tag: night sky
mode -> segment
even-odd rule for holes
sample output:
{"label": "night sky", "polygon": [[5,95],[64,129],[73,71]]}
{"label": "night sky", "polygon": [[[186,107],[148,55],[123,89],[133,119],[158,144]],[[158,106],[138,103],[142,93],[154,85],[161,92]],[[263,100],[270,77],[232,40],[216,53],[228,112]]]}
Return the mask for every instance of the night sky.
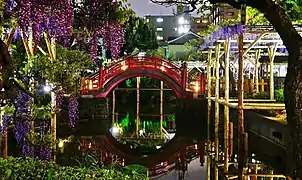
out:
{"label": "night sky", "polygon": [[168,8],[164,6],[158,5],[157,5],[153,3],[149,0],[128,0],[129,3],[131,3],[131,8],[136,12],[137,16],[154,15],[168,15],[168,14],[172,15],[172,7],[168,7]]}

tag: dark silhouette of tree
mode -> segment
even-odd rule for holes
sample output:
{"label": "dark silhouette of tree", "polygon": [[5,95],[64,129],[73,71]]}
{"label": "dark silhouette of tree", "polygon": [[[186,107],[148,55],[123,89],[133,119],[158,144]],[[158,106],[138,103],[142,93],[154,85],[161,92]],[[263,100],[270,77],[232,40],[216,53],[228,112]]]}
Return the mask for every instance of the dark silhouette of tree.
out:
{"label": "dark silhouette of tree", "polygon": [[153,26],[152,25],[141,18],[132,16],[129,19],[125,24],[125,43],[123,47],[123,52],[130,54],[136,49],[138,49],[141,51],[145,51],[149,50],[156,49],[158,48],[158,44],[157,39],[156,32]]}

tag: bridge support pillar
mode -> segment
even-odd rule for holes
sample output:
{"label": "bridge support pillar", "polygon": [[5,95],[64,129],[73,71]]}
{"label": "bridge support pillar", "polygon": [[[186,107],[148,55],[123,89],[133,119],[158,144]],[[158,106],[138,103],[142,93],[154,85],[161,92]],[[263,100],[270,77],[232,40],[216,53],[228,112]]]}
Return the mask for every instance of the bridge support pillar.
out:
{"label": "bridge support pillar", "polygon": [[185,63],[183,63],[181,69],[182,67],[182,74],[181,78],[182,78],[181,82],[182,84],[181,85],[184,91],[185,89],[186,91],[187,85],[187,78],[188,74],[187,69],[187,64]]}

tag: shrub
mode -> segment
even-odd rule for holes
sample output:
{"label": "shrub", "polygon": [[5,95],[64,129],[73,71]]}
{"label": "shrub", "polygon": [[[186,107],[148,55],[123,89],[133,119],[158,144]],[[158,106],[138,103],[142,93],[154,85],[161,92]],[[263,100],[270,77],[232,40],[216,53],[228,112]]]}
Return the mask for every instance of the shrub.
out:
{"label": "shrub", "polygon": [[275,91],[276,101],[280,103],[284,103],[284,90],[282,89],[277,90]]}
{"label": "shrub", "polygon": [[4,180],[9,179],[13,180],[22,179],[22,180],[31,179],[40,180],[38,179],[57,180],[118,180],[142,180],[147,179],[146,174],[142,174],[132,173],[128,171],[123,173],[123,170],[119,170],[111,168],[99,168],[95,167],[87,168],[72,167],[66,166],[59,166],[53,163],[38,160],[29,158],[16,158],[10,157],[7,159],[0,159],[0,179]]}

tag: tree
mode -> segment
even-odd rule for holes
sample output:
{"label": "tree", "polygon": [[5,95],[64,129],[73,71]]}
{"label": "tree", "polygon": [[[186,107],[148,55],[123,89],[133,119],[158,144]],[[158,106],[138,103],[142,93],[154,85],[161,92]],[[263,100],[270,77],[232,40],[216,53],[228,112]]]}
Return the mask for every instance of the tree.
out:
{"label": "tree", "polygon": [[184,4],[191,5],[193,11],[196,9],[198,4],[204,5],[205,2],[209,2],[212,4],[225,3],[229,4],[235,8],[240,9],[243,4],[259,10],[274,27],[279,34],[283,41],[283,43],[286,47],[289,53],[288,62],[288,69],[285,84],[285,102],[287,114],[287,121],[290,128],[290,143],[288,150],[287,174],[294,178],[302,178],[302,143],[301,139],[302,133],[302,38],[293,26],[291,18],[295,18],[296,13],[291,13],[289,7],[285,5],[288,2],[296,3],[296,1],[289,1],[257,0],[247,0],[243,1],[231,0],[210,0],[206,1],[200,0],[150,0],[156,3],[163,4]]}
{"label": "tree", "polygon": [[140,50],[141,51],[145,51],[154,49],[158,49],[158,45],[156,33],[155,29],[147,21],[139,17],[131,16],[127,22],[125,24],[125,43],[123,47],[123,51],[128,54],[130,54],[136,49]]}

